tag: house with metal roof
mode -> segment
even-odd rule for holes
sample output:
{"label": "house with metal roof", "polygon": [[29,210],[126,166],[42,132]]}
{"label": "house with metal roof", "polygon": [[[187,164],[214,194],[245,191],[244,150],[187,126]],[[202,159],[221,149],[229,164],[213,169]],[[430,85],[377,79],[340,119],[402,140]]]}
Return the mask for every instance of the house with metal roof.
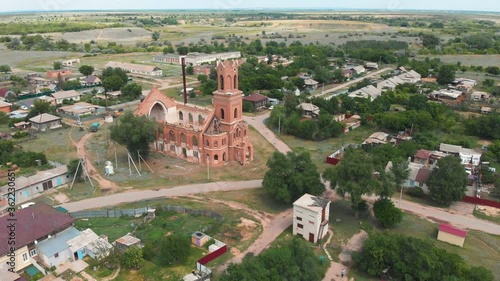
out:
{"label": "house with metal roof", "polygon": [[106,64],[106,68],[110,67],[113,68],[119,68],[126,72],[131,72],[129,73],[136,74],[154,76],[160,76],[164,75],[162,69],[156,66],[137,64],[128,63],[122,62],[117,62],[111,61]]}
{"label": "house with metal roof", "polygon": [[[56,235],[72,226],[74,218],[44,203],[37,203],[29,207],[21,209],[15,211],[15,216],[16,220],[15,231],[16,247],[14,252],[12,253],[10,247],[6,242],[0,243],[0,264],[4,265],[6,264],[17,272],[37,263],[33,257],[37,256],[38,252],[36,246],[38,242]],[[9,220],[10,216],[2,216],[0,219],[0,241],[9,241],[9,237],[12,235],[9,226],[13,223]],[[14,255],[14,262],[12,262],[12,254]]]}
{"label": "house with metal roof", "polygon": [[246,101],[252,103],[255,109],[260,109],[266,107],[269,102],[269,98],[266,96],[262,95],[258,93],[254,93],[250,95],[243,97],[243,101],[245,102]]}
{"label": "house with metal roof", "polygon": [[319,197],[308,194],[305,194],[293,203],[293,235],[299,235],[310,242],[315,243],[325,237],[328,231],[329,214],[330,206],[330,201]]}
{"label": "house with metal roof", "polygon": [[43,113],[43,114],[38,115],[28,120],[31,122],[33,128],[37,128],[36,129],[41,131],[45,131],[49,129],[53,129],[62,127],[61,122],[61,117],[55,116],[47,113]]}
{"label": "house with metal roof", "polygon": [[124,236],[117,239],[114,243],[115,247],[122,251],[126,251],[129,248],[133,246],[139,247],[143,247],[142,246],[141,240],[133,236],[129,233],[128,234]]}
{"label": "house with metal roof", "polygon": [[297,108],[301,109],[302,111],[302,116],[308,118],[315,118],[319,116],[320,112],[320,111],[319,107],[311,103],[300,103]]}
{"label": "house with metal roof", "polygon": [[[71,180],[67,174],[68,170],[66,165],[62,165],[62,166],[43,171],[39,171],[34,175],[26,177],[24,176],[18,176],[16,179],[15,192],[16,200],[16,204],[20,204],[41,196],[43,192],[63,185],[67,183]],[[0,187],[0,211],[4,210],[7,206],[8,197],[13,190],[9,190],[9,184]]]}
{"label": "house with metal roof", "polygon": [[377,98],[382,95],[382,90],[375,87],[371,85],[369,85],[358,90],[354,91],[348,95],[349,97],[354,98],[361,98],[368,99],[371,101],[375,100]]}
{"label": "house with metal roof", "polygon": [[41,261],[46,267],[58,266],[63,263],[69,261],[73,257],[70,251],[68,246],[67,241],[80,235],[80,231],[73,227],[71,227],[55,235],[47,238],[47,239],[37,243],[36,248],[38,253],[38,257]]}
{"label": "house with metal roof", "polygon": [[64,99],[65,100],[80,101],[80,98],[82,94],[74,90],[70,90],[68,91],[61,91],[51,94],[52,97],[56,99],[56,104],[63,104]]}

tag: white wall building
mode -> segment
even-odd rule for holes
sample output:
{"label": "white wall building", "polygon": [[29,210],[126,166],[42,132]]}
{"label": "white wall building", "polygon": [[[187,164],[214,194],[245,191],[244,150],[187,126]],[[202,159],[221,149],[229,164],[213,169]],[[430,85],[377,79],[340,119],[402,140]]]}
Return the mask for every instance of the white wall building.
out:
{"label": "white wall building", "polygon": [[303,196],[293,203],[293,234],[302,236],[307,240],[314,243],[326,236],[328,229],[330,203],[331,202],[325,199],[308,194],[304,194]]}

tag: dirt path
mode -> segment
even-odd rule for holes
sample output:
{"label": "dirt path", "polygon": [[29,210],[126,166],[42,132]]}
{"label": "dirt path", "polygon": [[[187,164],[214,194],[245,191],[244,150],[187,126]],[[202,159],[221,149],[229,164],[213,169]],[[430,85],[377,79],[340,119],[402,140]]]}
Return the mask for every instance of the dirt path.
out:
{"label": "dirt path", "polygon": [[240,263],[243,259],[248,253],[252,253],[256,255],[260,254],[263,250],[267,249],[272,242],[286,229],[292,224],[293,209],[290,209],[275,216],[274,219],[265,225],[263,225],[263,232],[255,242],[246,250],[238,254],[219,268],[220,271],[224,271],[230,263]]}
{"label": "dirt path", "polygon": [[320,97],[333,92],[346,88],[363,80],[380,74],[386,71],[388,71],[392,69],[390,68],[385,68],[369,74],[365,76],[359,78],[342,84],[329,89],[317,94],[313,95],[315,97]]}
{"label": "dirt path", "polygon": [[[119,186],[113,182],[106,179],[101,176],[98,172],[90,159],[86,157],[86,153],[85,149],[87,140],[91,138],[95,134],[91,133],[88,133],[77,143],[74,142],[70,134],[70,138],[75,145],[76,143],[78,157],[84,161],[87,171],[88,175],[92,177],[97,183],[102,190],[113,192],[119,189]],[[71,129],[70,132],[71,135]],[[73,131],[73,126],[72,129]]]}
{"label": "dirt path", "polygon": [[261,115],[252,117],[244,116],[244,120],[250,125],[252,126],[267,140],[279,151],[282,153],[286,153],[292,150],[267,127],[264,122],[268,118],[269,118],[271,113],[267,112],[266,114]]}
{"label": "dirt path", "polygon": [[346,268],[341,264],[333,261],[333,259],[330,255],[328,251],[326,249],[334,235],[333,231],[330,229],[328,232],[330,235],[328,239],[323,246],[323,248],[331,263],[330,267],[327,271],[323,280],[324,281],[340,281],[345,280],[340,277],[341,270]]}

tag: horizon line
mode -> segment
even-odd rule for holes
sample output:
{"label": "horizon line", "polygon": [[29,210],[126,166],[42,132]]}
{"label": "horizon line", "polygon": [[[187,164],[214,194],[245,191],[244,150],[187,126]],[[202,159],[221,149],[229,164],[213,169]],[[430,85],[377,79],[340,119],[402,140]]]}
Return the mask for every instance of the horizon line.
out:
{"label": "horizon line", "polygon": [[500,11],[474,10],[464,10],[458,9],[454,10],[432,9],[382,9],[364,8],[320,7],[297,8],[275,7],[271,8],[253,7],[244,7],[246,8],[230,9],[200,8],[188,8],[166,9],[157,9],[153,8],[149,9],[135,9],[131,8],[129,9],[125,8],[121,9],[79,9],[57,10],[24,10],[4,11],[0,11],[0,14],[13,14],[46,13],[56,13],[79,12],[130,12],[132,11],[143,12],[180,11],[216,11],[221,13],[235,11],[310,11],[312,10],[317,11],[350,11],[348,12],[365,11],[390,12],[429,12],[452,13],[494,13],[500,13]]}

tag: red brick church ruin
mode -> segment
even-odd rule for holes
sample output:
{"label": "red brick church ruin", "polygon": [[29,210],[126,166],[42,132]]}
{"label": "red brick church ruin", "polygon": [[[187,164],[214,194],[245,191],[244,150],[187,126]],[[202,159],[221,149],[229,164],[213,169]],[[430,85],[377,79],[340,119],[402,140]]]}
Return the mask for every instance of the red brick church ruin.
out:
{"label": "red brick church ruin", "polygon": [[157,88],[153,88],[137,109],[136,115],[146,115],[161,124],[156,134],[156,140],[152,145],[153,149],[171,156],[202,164],[208,163],[212,166],[219,166],[232,161],[237,161],[243,165],[253,160],[254,151],[253,146],[248,140],[249,132],[248,124],[243,120],[242,111],[242,93],[238,88],[238,61],[219,62],[217,67],[218,89],[213,94],[213,109],[180,103],[160,92]]}

